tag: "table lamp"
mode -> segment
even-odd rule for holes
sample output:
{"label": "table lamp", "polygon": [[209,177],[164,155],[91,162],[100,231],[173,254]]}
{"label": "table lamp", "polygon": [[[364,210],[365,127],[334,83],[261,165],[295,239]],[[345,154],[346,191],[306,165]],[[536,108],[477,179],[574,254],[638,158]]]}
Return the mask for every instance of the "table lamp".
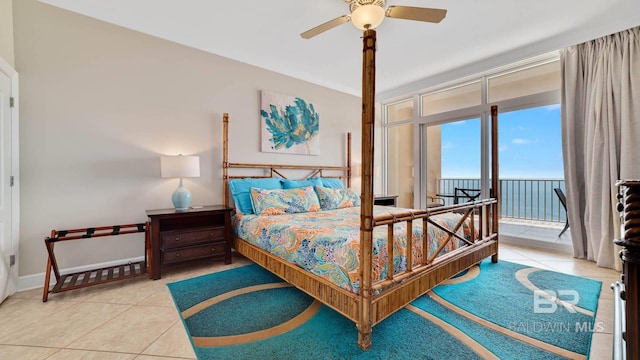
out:
{"label": "table lamp", "polygon": [[161,177],[165,178],[174,177],[179,177],[180,179],[179,185],[172,196],[172,201],[174,206],[177,211],[185,211],[189,209],[192,200],[192,196],[189,190],[184,185],[183,178],[188,177],[200,177],[199,156],[185,156],[179,155],[177,156],[161,156]]}

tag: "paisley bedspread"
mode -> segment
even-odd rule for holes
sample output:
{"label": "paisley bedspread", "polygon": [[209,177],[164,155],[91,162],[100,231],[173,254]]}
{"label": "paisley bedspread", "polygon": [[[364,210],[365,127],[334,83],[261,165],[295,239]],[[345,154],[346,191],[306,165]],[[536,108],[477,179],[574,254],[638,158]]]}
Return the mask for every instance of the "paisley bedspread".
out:
{"label": "paisley bedspread", "polygon": [[[335,210],[268,216],[237,214],[234,221],[236,234],[240,238],[308,271],[324,278],[351,292],[359,293],[359,245],[360,207],[350,207]],[[387,277],[387,226],[377,226],[373,233],[373,281]],[[406,270],[406,222],[394,224],[394,272],[398,273]],[[413,225],[413,254],[414,264],[418,265],[422,259],[422,220],[414,220]],[[432,225],[428,225],[429,257],[447,237],[446,233]],[[462,215],[449,213],[430,217],[449,228],[453,228]],[[405,212],[409,209],[374,206],[374,215]],[[468,219],[457,233],[461,236],[469,240],[471,232]],[[443,249],[441,254],[450,251],[460,246],[462,242],[454,239]]]}

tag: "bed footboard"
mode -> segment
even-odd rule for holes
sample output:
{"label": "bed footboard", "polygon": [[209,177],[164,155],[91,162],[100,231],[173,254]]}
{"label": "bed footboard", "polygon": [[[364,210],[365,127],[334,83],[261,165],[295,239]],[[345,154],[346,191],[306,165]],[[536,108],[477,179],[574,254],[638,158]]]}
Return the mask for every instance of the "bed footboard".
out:
{"label": "bed footboard", "polygon": [[[313,274],[238,237],[234,238],[234,247],[239,253],[343,315],[355,323],[359,331],[359,346],[363,347],[360,341],[371,333],[371,329],[367,332],[367,327],[372,327],[442,282],[487,258],[496,255],[498,251],[498,235],[480,214],[477,219],[466,219],[467,223],[478,224],[477,232],[479,236],[466,241],[465,246],[453,251],[437,257],[424,257],[422,263],[416,266],[411,266],[405,271],[395,274],[391,270],[387,279],[377,281],[370,289],[370,298],[348,291],[319,276]],[[409,214],[392,217],[385,215],[375,219],[376,226],[386,226],[390,229],[399,222],[406,222],[410,227],[413,221],[420,220],[430,224],[431,217],[450,211],[466,211],[469,217],[475,217],[474,213],[483,214],[497,201],[490,199],[428,211],[418,210]],[[369,305],[367,312],[370,322],[363,324],[361,320],[362,308],[367,301]],[[459,241],[460,237],[455,234],[460,223],[450,230],[449,241]],[[360,271],[371,272],[371,267]],[[423,236],[427,236],[428,232],[423,230]],[[393,237],[392,229],[390,236]]]}
{"label": "bed footboard", "polygon": [[[392,261],[387,262],[387,278],[373,283],[371,287],[376,296],[372,296],[372,324],[376,324],[396,311],[442,282],[488,257],[498,254],[498,236],[495,228],[491,227],[491,223],[485,220],[497,202],[494,198],[464,204],[392,215],[385,215],[374,218],[374,226],[386,226],[388,235],[387,254],[388,258],[394,258],[393,240],[395,224],[404,223],[408,234],[412,234],[412,224],[416,221],[422,221],[423,225],[421,258],[417,266],[413,266],[412,251],[406,251],[406,271],[394,273],[394,265]],[[433,226],[446,233],[447,237],[433,252],[429,247],[429,231],[426,231],[428,225]],[[452,228],[448,228],[433,220],[433,216],[453,212],[462,213],[460,220]],[[445,254],[440,255],[442,250],[453,241],[461,242],[464,246]],[[471,238],[467,239],[457,233],[466,221],[470,228]],[[413,236],[406,236],[406,249],[413,249]],[[478,213],[478,229],[476,229],[476,217]]]}
{"label": "bed footboard", "polygon": [[358,295],[345,290],[326,280],[282,259],[271,254],[264,250],[237,237],[234,240],[234,248],[241,254],[291,284],[340,313],[354,322],[357,321],[358,307]]}

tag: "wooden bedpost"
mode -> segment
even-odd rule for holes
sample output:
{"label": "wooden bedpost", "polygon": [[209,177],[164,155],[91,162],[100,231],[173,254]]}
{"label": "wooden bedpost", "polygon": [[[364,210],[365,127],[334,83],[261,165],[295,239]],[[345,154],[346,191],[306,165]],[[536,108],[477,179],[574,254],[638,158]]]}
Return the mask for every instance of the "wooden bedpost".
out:
{"label": "wooden bedpost", "polygon": [[229,199],[228,182],[229,178],[228,171],[229,166],[228,157],[228,127],[229,113],[223,113],[223,203],[225,207],[229,207]]}
{"label": "wooden bedpost", "polygon": [[[499,219],[500,201],[499,196],[500,196],[499,181],[498,144],[498,106],[494,104],[491,108],[491,165],[492,163],[491,177],[492,183],[491,187],[492,191],[491,197],[497,199],[498,201],[492,205],[492,221],[491,232],[497,232]],[[491,260],[494,264],[498,262],[498,249],[496,246],[496,254],[492,255]],[[498,237],[496,237],[496,241],[499,241]]]}
{"label": "wooden bedpost", "polygon": [[376,33],[374,29],[366,29],[363,36],[362,121],[362,185],[360,225],[360,266],[359,270],[360,280],[360,292],[361,298],[358,319],[358,346],[364,350],[370,348],[371,344],[372,318],[371,320],[372,292],[372,242],[373,220],[373,179],[374,151],[375,67]]}

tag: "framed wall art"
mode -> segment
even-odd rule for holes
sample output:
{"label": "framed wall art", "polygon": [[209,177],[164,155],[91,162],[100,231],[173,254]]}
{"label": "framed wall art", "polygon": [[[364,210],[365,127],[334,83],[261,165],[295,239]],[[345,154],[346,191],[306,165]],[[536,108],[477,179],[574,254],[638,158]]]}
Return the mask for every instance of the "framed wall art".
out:
{"label": "framed wall art", "polygon": [[301,98],[263,90],[261,94],[261,152],[270,152],[309,155],[319,155],[319,124],[320,116],[314,104]]}

